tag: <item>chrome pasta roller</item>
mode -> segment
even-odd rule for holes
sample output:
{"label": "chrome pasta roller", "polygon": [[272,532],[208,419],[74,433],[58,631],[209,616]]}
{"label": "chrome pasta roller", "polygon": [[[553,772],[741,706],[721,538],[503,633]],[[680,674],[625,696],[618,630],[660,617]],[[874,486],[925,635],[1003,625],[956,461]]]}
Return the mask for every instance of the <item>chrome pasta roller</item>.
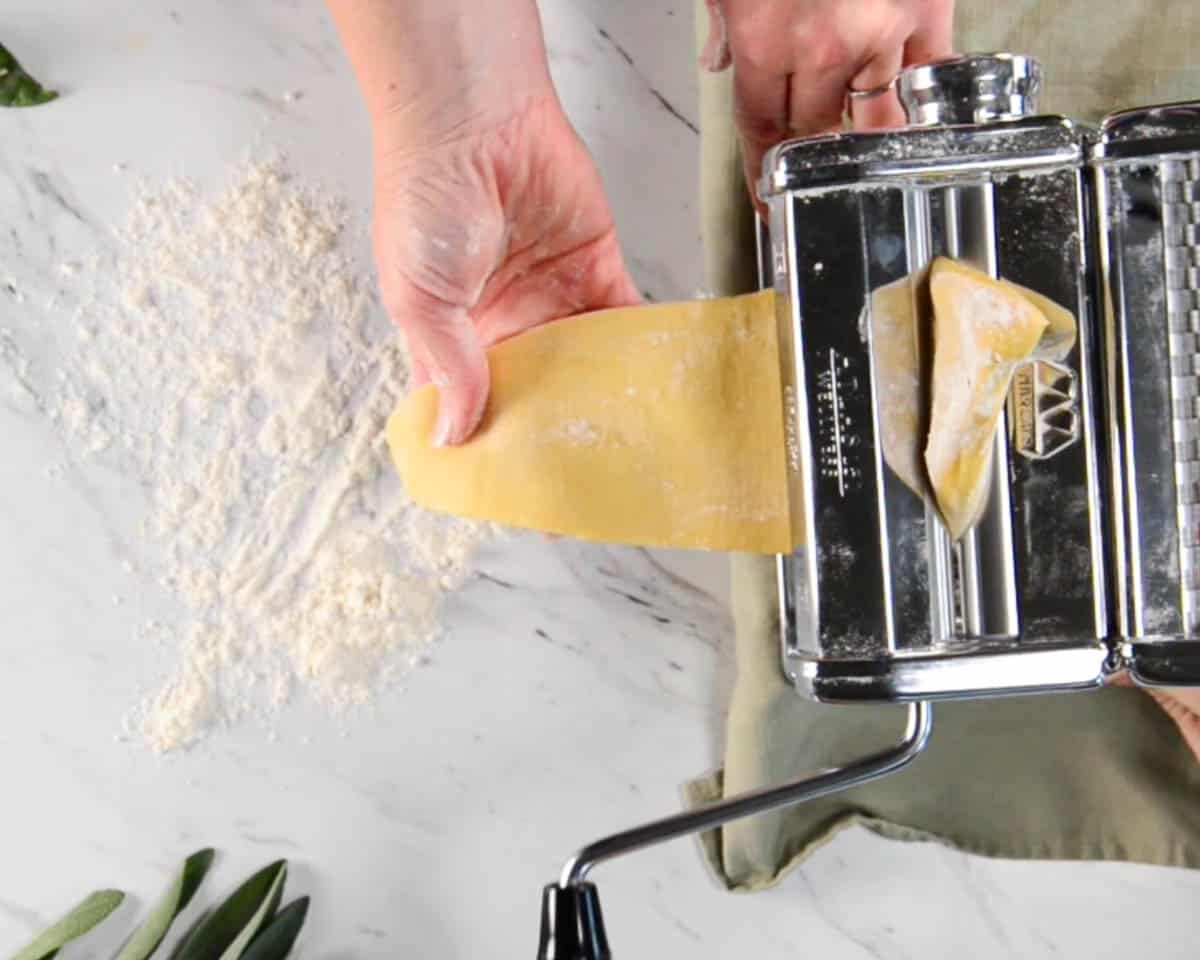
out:
{"label": "chrome pasta roller", "polygon": [[1200,101],[1111,115],[1090,144],[1090,166],[1097,255],[1098,321],[1102,339],[1106,394],[1103,428],[1108,438],[1107,482],[1113,506],[1108,517],[1112,559],[1109,575],[1115,583],[1109,642],[1114,658],[1142,685],[1195,685],[1200,677],[1200,340]]}
{"label": "chrome pasta roller", "polygon": [[[897,83],[911,125],[899,131],[818,138],[780,145],[768,159],[764,189],[771,217],[767,271],[780,296],[792,501],[806,533],[804,545],[778,561],[784,670],[799,691],[820,701],[911,701],[1091,687],[1126,667],[1139,683],[1200,683],[1197,624],[1200,546],[1199,381],[1195,370],[1200,298],[1200,103],[1118,113],[1090,132],[1061,117],[1034,116],[1040,76],[1034,60],[994,54],[954,60],[908,70]],[[941,255],[1023,286],[1068,309],[1078,320],[1078,337],[1068,355],[1052,363],[1035,360],[1018,370],[994,444],[986,504],[975,526],[953,543],[929,499],[916,497],[886,461],[881,354],[853,321],[875,292],[920,271]]]}
{"label": "chrome pasta roller", "polygon": [[[1036,111],[1042,80],[1037,61],[1008,53],[954,58],[908,69],[895,82],[908,124],[899,130],[824,136],[782,143],[766,157],[760,191],[769,213],[758,243],[761,281],[777,291],[786,448],[796,550],[778,558],[782,669],[799,694],[824,703],[908,703],[909,724],[901,742],[873,757],[616,834],[582,849],[544,893],[539,960],[611,956],[589,869],[602,860],[887,775],[912,761],[931,735],[931,701],[1094,688],[1125,671],[1138,685],[1200,685],[1200,101],[1124,111],[1091,128]],[[889,349],[877,324],[886,292],[923,325],[930,312],[927,276],[936,260],[1010,282],[1073,318],[1072,337],[1055,356],[1034,356],[1016,365],[994,436],[986,435],[986,482],[971,524],[956,537],[895,455]]]}

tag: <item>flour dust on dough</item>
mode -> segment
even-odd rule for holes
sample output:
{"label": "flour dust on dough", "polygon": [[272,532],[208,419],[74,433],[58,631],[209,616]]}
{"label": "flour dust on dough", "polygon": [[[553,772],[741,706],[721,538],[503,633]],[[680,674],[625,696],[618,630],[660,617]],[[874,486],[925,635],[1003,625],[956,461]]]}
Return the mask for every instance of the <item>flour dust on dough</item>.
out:
{"label": "flour dust on dough", "polygon": [[933,307],[933,366],[930,397],[930,428],[924,456],[936,502],[952,538],[959,540],[980,517],[988,496],[996,433],[1016,367],[1033,355],[1051,323],[1033,300],[1012,284],[999,282],[976,268],[941,257],[930,268],[930,291]]}
{"label": "flour dust on dough", "polygon": [[953,539],[959,539],[978,519],[988,497],[995,437],[1013,377],[1021,364],[1033,359],[1062,360],[1074,346],[1078,330],[1072,312],[1034,291],[1005,280],[998,280],[968,264],[939,256],[929,267],[876,289],[869,295],[860,326],[870,339],[882,451],[887,466],[917,495],[934,501]]}
{"label": "flour dust on dough", "polygon": [[[598,311],[547,324],[490,349],[492,392],[480,431],[461,447],[435,448],[428,443],[437,408],[436,387],[423,387],[400,404],[388,422],[388,445],[410,495],[420,505],[447,513],[606,542],[763,553],[788,553],[804,538],[797,519],[804,511],[789,509],[775,293],[768,291],[738,297]],[[942,257],[929,268],[872,292],[860,320],[871,345],[883,456],[889,466],[917,496],[933,498],[955,539],[969,529],[986,501],[994,439],[1014,371],[1030,357],[1062,358],[1075,342],[1075,322],[1069,312],[1037,294]]]}
{"label": "flour dust on dough", "polygon": [[928,360],[928,309],[922,309],[926,283],[926,271],[921,271],[881,287],[872,292],[864,309],[866,324],[859,327],[868,331],[872,357],[872,375],[878,403],[880,436],[884,460],[909,489],[922,499],[930,494],[930,487],[923,457],[924,442],[928,429],[928,378],[925,371]]}
{"label": "flour dust on dough", "polygon": [[605,310],[561,320],[499,344],[488,352],[493,387],[480,431],[463,446],[435,448],[428,442],[438,403],[434,387],[419,389],[397,408],[388,425],[388,444],[411,497],[424,506],[464,516],[600,541],[657,546],[768,553],[791,551],[793,539],[788,504],[774,293],[767,291],[738,297]]}

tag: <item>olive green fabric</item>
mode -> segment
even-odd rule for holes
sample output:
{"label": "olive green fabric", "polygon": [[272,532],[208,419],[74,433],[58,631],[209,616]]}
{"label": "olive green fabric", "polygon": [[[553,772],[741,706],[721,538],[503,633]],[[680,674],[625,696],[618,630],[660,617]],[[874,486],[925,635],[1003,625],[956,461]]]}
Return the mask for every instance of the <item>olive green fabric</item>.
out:
{"label": "olive green fabric", "polygon": [[[892,839],[934,841],[993,857],[1068,860],[1119,860],[1200,868],[1200,769],[1167,716],[1141,691],[1112,689],[1084,694],[1029,697],[936,705],[931,745],[911,766],[892,777],[813,803],[734,823],[703,838],[706,857],[728,888],[746,890],[772,885],[785,871],[846,826],[859,824]],[[1200,95],[1200,4],[1163,0],[1127,4],[1102,0],[960,2],[957,48],[1035,53],[1048,67],[1048,91],[1043,108],[1089,120],[1112,109]],[[694,804],[783,781],[872,752],[900,738],[904,708],[823,706],[802,700],[784,680],[779,665],[777,605],[772,558],[733,558],[737,678],[730,708],[724,770],[688,786]],[[739,293],[755,286],[753,214],[745,198],[732,120],[730,75],[701,76],[702,207],[709,285],[717,295]]]}

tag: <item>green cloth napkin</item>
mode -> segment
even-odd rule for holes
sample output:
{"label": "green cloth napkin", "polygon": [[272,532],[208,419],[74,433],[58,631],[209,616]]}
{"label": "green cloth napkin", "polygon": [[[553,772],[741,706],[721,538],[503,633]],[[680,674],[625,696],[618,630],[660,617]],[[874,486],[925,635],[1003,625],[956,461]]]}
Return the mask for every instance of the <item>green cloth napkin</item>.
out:
{"label": "green cloth napkin", "polygon": [[[899,774],[822,800],[731,824],[702,838],[706,857],[727,888],[763,889],[846,826],[859,824],[890,839],[932,841],[992,857],[1067,860],[1115,860],[1200,868],[1200,767],[1161,708],[1140,690],[1108,689],[1089,693],[941,704],[934,708],[934,732],[926,752]],[[957,42],[959,50],[1005,50],[1036,55],[1046,67],[1049,82],[1042,109],[1090,121],[1113,109],[1200,96],[1200,4],[1175,0],[1007,0],[1002,4],[966,0],[959,4]],[[784,679],[780,668],[774,560],[741,555],[732,560],[738,674],[729,711],[724,770],[688,785],[689,800],[696,804],[781,782],[870,753],[898,740],[904,727],[903,707],[823,706],[803,700]],[[731,75],[701,75],[702,211],[708,282],[715,295],[740,293],[756,287],[754,217],[745,196],[732,115]],[[704,32],[703,2],[697,2],[697,34]]]}

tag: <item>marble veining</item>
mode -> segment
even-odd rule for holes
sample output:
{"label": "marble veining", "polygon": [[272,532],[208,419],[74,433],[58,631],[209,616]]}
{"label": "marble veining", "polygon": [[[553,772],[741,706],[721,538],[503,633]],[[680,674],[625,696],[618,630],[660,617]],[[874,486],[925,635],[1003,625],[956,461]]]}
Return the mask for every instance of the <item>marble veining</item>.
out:
{"label": "marble veining", "polygon": [[[59,295],[61,265],[104,238],[127,205],[135,174],[154,179],[181,173],[205,183],[248,151],[278,146],[311,178],[331,185],[364,211],[370,202],[369,131],[331,26],[319,1],[194,4],[8,0],[0,38],[65,95],[49,109],[0,113],[0,440],[0,735],[6,823],[0,859],[0,956],[88,889],[115,883],[135,894],[92,947],[63,957],[110,956],[179,857],[205,843],[225,851],[208,888],[211,895],[275,855],[293,859],[293,886],[316,898],[300,955],[315,958],[531,956],[539,890],[573,849],[598,835],[678,808],[680,783],[718,764],[733,667],[727,578],[721,558],[610,548],[517,534],[487,547],[477,576],[449,604],[449,636],[401,689],[339,724],[298,702],[269,733],[251,722],[186,755],[157,760],[120,737],[119,716],[156,675],[132,628],[155,601],[151,589],[116,561],[135,552],[142,493],[115,469],[80,463],[44,418],[38,385],[50,381],[69,308]],[[1053,956],[1184,958],[1195,952],[1200,880],[1187,873],[1117,865],[994,863],[931,846],[890,844],[862,831],[847,831],[774,890],[749,897],[720,892],[691,843],[678,842],[596,870],[618,956],[891,958]],[[690,3],[679,0],[542,0],[554,76],[568,111],[602,167],[631,270],[649,299],[689,297],[702,285],[697,193],[697,115]]]}

